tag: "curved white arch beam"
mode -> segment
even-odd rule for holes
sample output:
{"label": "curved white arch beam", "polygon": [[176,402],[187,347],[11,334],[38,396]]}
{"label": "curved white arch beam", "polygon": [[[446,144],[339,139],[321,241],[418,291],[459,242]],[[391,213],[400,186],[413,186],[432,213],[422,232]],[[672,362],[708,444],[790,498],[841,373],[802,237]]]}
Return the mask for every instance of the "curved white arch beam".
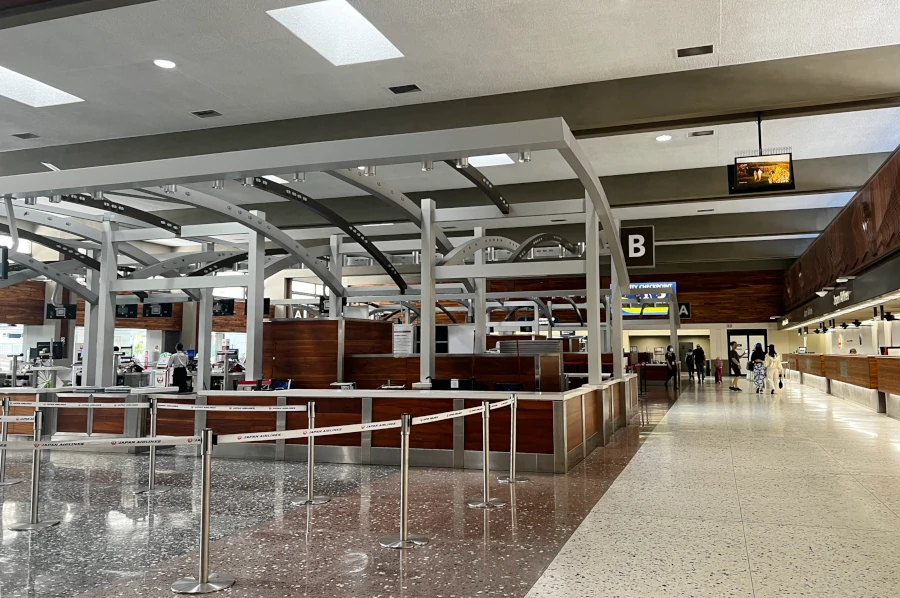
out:
{"label": "curved white arch beam", "polygon": [[574,253],[577,251],[577,247],[566,239],[558,234],[550,232],[546,232],[536,234],[529,238],[519,246],[507,260],[510,263],[522,261],[528,251],[535,247],[545,243],[551,243],[561,245],[568,250]]}
{"label": "curved white arch beam", "polygon": [[[11,273],[7,280],[0,280],[0,289],[9,287],[41,276],[41,273],[29,268],[29,269]],[[72,274],[86,269],[85,265],[75,260],[65,260],[63,261],[55,262],[48,264],[63,274]]]}
{"label": "curved white arch beam", "polygon": [[[358,169],[327,170],[326,173],[331,176],[349,184],[387,203],[394,205],[404,211],[409,219],[421,230],[422,222],[421,208],[404,194],[393,188],[387,183],[376,176],[364,176],[363,172]],[[453,245],[438,224],[434,228],[436,244],[443,253],[449,253],[453,251]]]}
{"label": "curved white arch beam", "polygon": [[327,286],[338,296],[345,296],[346,292],[342,284],[327,268],[327,264],[315,257],[298,242],[293,239],[275,225],[252,214],[243,208],[236,206],[225,201],[195,190],[189,190],[190,195],[186,195],[185,188],[179,187],[171,196],[181,202],[221,215],[232,221],[239,223],[252,230],[267,237],[290,254],[298,261],[308,268]]}
{"label": "curved white arch beam", "polygon": [[246,251],[213,251],[209,252],[200,252],[188,254],[161,261],[147,266],[125,278],[134,279],[147,279],[156,276],[163,276],[176,270],[193,264],[211,262],[241,254],[247,255]]}
{"label": "curved white arch beam", "polygon": [[98,304],[98,295],[86,287],[78,283],[74,278],[50,265],[35,259],[28,255],[17,252],[9,252],[9,258],[13,261],[32,270],[40,275],[44,276],[54,281],[83,299],[88,303],[93,304]]}
{"label": "curved white arch beam", "polygon": [[501,236],[490,235],[490,236],[477,237],[459,246],[449,253],[439,265],[461,265],[470,257],[474,256],[477,251],[485,250],[489,248],[496,248],[507,249],[514,252],[519,248],[519,244],[512,240]]}

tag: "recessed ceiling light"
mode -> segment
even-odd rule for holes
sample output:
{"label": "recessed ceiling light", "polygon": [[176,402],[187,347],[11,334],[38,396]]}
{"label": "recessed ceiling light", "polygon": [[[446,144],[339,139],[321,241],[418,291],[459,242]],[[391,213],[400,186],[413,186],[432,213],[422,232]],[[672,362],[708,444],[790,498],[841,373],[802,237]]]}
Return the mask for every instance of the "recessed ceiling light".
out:
{"label": "recessed ceiling light", "polygon": [[699,56],[713,53],[715,48],[711,45],[703,45],[705,46],[700,46],[678,49],[677,51],[677,57],[681,58]]}
{"label": "recessed ceiling light", "polygon": [[26,133],[12,134],[11,136],[24,140],[36,139],[40,137],[39,135],[32,133],[28,132]]}
{"label": "recessed ceiling light", "polygon": [[204,110],[191,112],[191,114],[200,118],[208,118],[219,117],[223,115],[216,110],[208,109],[209,110]]}
{"label": "recessed ceiling light", "polygon": [[60,171],[61,169],[50,163],[42,162],[40,163],[47,168],[52,171]]}
{"label": "recessed ceiling light", "polygon": [[85,101],[78,97],[6,68],[0,66],[0,94],[11,99],[32,107],[44,107]]}
{"label": "recessed ceiling light", "polygon": [[157,59],[153,61],[154,65],[164,69],[174,69],[177,65],[173,61],[162,59]]}
{"label": "recessed ceiling light", "polygon": [[274,175],[264,175],[262,178],[266,179],[273,182],[284,185],[288,185],[289,183],[288,181],[284,179]]}
{"label": "recessed ceiling light", "polygon": [[420,92],[421,90],[417,85],[413,84],[407,84],[409,85],[404,85],[389,87],[389,90],[393,93],[398,95],[416,92]]}
{"label": "recessed ceiling light", "polygon": [[688,133],[688,137],[698,137],[713,136],[716,132],[713,130],[701,130],[697,131],[693,131]]}
{"label": "recessed ceiling light", "polygon": [[334,65],[338,66],[370,62],[403,57],[402,53],[367,19],[345,0],[326,0],[296,6],[266,11],[269,15]]}
{"label": "recessed ceiling light", "polygon": [[698,209],[697,212],[700,213],[705,213],[714,212],[714,209]]}
{"label": "recessed ceiling light", "polygon": [[667,134],[663,134],[656,137],[656,141],[661,142],[666,142],[671,140],[672,136]]}
{"label": "recessed ceiling light", "polygon": [[496,154],[494,155],[473,156],[469,158],[469,162],[472,166],[479,167],[507,165],[513,164],[516,162],[506,154]]}

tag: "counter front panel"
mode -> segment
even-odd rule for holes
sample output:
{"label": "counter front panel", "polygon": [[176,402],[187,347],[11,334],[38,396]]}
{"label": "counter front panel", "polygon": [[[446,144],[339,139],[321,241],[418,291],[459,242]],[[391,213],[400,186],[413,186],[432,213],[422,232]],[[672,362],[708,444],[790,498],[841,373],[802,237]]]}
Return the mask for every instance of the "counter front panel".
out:
{"label": "counter front panel", "polygon": [[841,381],[853,385],[871,389],[878,389],[878,370],[876,358],[862,355],[826,355],[822,357],[824,361],[825,375],[828,379]]}

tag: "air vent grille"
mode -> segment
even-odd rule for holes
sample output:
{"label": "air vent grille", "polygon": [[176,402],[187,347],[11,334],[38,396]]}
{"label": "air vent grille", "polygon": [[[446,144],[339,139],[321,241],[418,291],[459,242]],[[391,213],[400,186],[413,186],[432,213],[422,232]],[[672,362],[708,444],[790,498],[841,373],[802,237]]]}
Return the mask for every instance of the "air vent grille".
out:
{"label": "air vent grille", "polygon": [[40,138],[40,136],[33,133],[27,132],[25,133],[13,134],[10,136],[25,140],[34,139]]}
{"label": "air vent grille", "polygon": [[703,130],[699,131],[693,131],[688,134],[688,137],[699,137],[712,136],[716,133],[714,130]]}
{"label": "air vent grille", "polygon": [[678,58],[699,56],[713,53],[714,49],[712,45],[703,45],[705,46],[700,46],[678,49],[677,54]]}
{"label": "air vent grille", "polygon": [[215,110],[200,110],[202,111],[197,111],[190,113],[195,116],[201,118],[210,118],[219,117],[223,115]]}
{"label": "air vent grille", "polygon": [[398,95],[416,92],[420,92],[421,90],[417,85],[413,84],[404,85],[389,87],[389,90],[393,93]]}

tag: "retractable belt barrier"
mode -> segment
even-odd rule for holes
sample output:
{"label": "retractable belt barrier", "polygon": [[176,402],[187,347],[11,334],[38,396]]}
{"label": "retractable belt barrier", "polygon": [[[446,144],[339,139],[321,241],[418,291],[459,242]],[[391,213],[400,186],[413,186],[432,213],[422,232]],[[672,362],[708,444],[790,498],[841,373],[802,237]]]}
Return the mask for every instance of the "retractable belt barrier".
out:
{"label": "retractable belt barrier", "polygon": [[199,443],[200,437],[189,436],[183,437],[173,436],[167,437],[115,438],[111,439],[91,439],[68,441],[36,441],[32,442],[18,441],[0,442],[0,449],[9,450],[30,450],[41,449],[41,450],[98,446],[164,446],[187,445]]}
{"label": "retractable belt barrier", "polygon": [[35,420],[34,416],[0,416],[0,423],[33,423]]}
{"label": "retractable belt barrier", "polygon": [[72,402],[10,402],[11,406],[38,408],[108,408],[122,409],[137,408],[144,409],[149,408],[150,403],[107,403],[85,402],[74,403]]}
{"label": "retractable belt barrier", "polygon": [[272,412],[306,412],[308,409],[307,405],[260,406],[243,406],[221,405],[200,405],[169,403],[157,403],[157,409],[181,410],[194,411],[249,411]]}

